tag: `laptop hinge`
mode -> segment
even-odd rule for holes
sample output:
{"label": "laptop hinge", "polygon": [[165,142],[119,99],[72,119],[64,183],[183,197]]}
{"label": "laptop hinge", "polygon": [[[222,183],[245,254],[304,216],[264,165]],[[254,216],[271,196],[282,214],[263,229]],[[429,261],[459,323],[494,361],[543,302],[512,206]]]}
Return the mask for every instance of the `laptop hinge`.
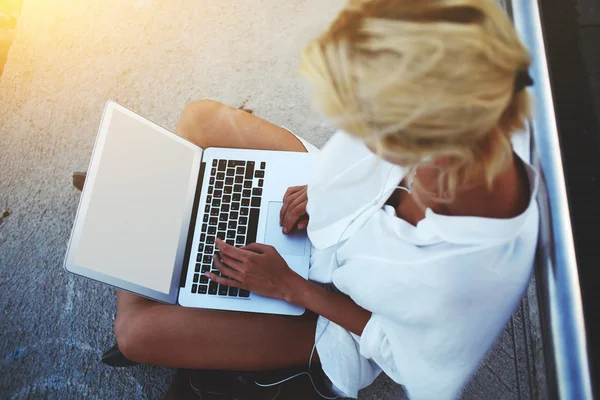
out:
{"label": "laptop hinge", "polygon": [[184,262],[181,274],[180,283],[180,287],[185,287],[186,280],[191,251],[195,227],[198,211],[200,200],[200,196],[202,189],[203,180],[206,164],[205,162],[202,162],[200,168],[196,190],[194,198],[194,202],[192,212],[189,228],[185,252]]}

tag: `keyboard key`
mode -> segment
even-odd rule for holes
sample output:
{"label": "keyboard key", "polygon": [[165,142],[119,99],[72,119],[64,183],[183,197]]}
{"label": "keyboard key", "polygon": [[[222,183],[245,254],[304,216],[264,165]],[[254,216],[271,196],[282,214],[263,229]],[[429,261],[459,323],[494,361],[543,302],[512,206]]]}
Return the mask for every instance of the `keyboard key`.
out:
{"label": "keyboard key", "polygon": [[222,222],[224,222],[228,220],[228,214],[226,213],[221,213],[219,219]]}
{"label": "keyboard key", "polygon": [[201,264],[196,264],[195,267],[195,272],[199,273],[201,269]]}
{"label": "keyboard key", "polygon": [[243,167],[237,167],[236,170],[236,175],[243,175],[244,173],[245,172]]}
{"label": "keyboard key", "polygon": [[211,281],[209,285],[208,292],[208,294],[212,295],[216,295],[217,293],[217,289],[218,285],[216,282],[212,281]]}
{"label": "keyboard key", "polygon": [[231,194],[233,189],[231,186],[227,186],[223,189],[225,194]]}
{"label": "keyboard key", "polygon": [[248,199],[251,195],[251,191],[247,189],[242,191],[242,197],[247,197]]}
{"label": "keyboard key", "polygon": [[197,257],[196,261],[198,262],[202,262],[203,258],[203,254],[198,254]]}
{"label": "keyboard key", "polygon": [[227,204],[222,204],[221,207],[221,211],[224,212],[229,212],[230,208],[231,207]]}
{"label": "keyboard key", "polygon": [[240,193],[242,190],[242,185],[240,184],[236,184],[235,186],[234,184],[233,191],[236,193]]}
{"label": "keyboard key", "polygon": [[234,220],[237,221],[238,219],[238,212],[234,211],[230,212],[230,220]]}
{"label": "keyboard key", "polygon": [[214,235],[216,232],[216,227],[214,226],[210,226],[210,228],[208,230],[208,234],[210,235]]}
{"label": "keyboard key", "polygon": [[262,189],[260,188],[254,188],[252,191],[252,195],[257,196],[261,196],[262,194]]}
{"label": "keyboard key", "polygon": [[221,295],[228,295],[228,291],[229,287],[221,284],[219,286],[218,294]]}
{"label": "keyboard key", "polygon": [[204,242],[206,238],[206,234],[202,233],[200,236],[200,242]]}
{"label": "keyboard key", "polygon": [[243,198],[241,202],[241,205],[245,207],[248,207],[250,203],[250,199],[248,198]]}
{"label": "keyboard key", "polygon": [[207,229],[208,226],[205,222],[202,226],[202,232],[205,233]]}
{"label": "keyboard key", "polygon": [[247,223],[247,217],[240,217],[238,221],[239,225],[240,224],[246,225]]}
{"label": "keyboard key", "polygon": [[233,185],[233,178],[229,177],[228,176],[225,180],[225,185]]}
{"label": "keyboard key", "polygon": [[236,184],[240,184],[243,183],[244,179],[244,177],[242,176],[236,176],[235,178],[235,182]]}
{"label": "keyboard key", "polygon": [[231,195],[229,194],[225,194],[222,198],[222,203],[229,204],[231,201]]}
{"label": "keyboard key", "polygon": [[241,297],[245,297],[245,298],[249,297],[250,293],[249,291],[242,289],[240,289],[239,292],[239,296]]}
{"label": "keyboard key", "polygon": [[253,178],[254,172],[254,168],[255,164],[253,161],[249,161],[246,166],[246,171],[245,178],[250,180]]}
{"label": "keyboard key", "polygon": [[239,163],[239,161],[233,160],[229,160],[228,163],[228,167],[235,167],[237,165],[241,165],[237,163]]}
{"label": "keyboard key", "polygon": [[248,216],[249,212],[249,208],[247,207],[242,207],[240,210],[240,215],[243,216]]}
{"label": "keyboard key", "polygon": [[227,233],[227,238],[235,238],[236,236],[236,231],[234,230],[228,230]]}
{"label": "keyboard key", "polygon": [[216,168],[212,168],[211,171],[211,175],[213,176],[215,175],[217,171]]}
{"label": "keyboard key", "polygon": [[242,234],[242,235],[246,233],[246,227],[242,226],[239,226],[237,229],[237,233]]}
{"label": "keyboard key", "polygon": [[193,281],[194,283],[198,283],[199,278],[199,274],[194,274]]}
{"label": "keyboard key", "polygon": [[218,165],[218,161],[217,159],[213,159],[212,164],[213,167],[216,167]]}
{"label": "keyboard key", "polygon": [[252,188],[252,182],[253,184],[252,180],[245,180],[244,183],[244,188],[248,189],[251,188]]}
{"label": "keyboard key", "polygon": [[212,256],[210,255],[204,255],[202,259],[203,264],[209,264],[209,266],[212,262]]}
{"label": "keyboard key", "polygon": [[224,181],[217,181],[215,184],[215,188],[218,189],[222,189],[224,185],[223,182]]}
{"label": "keyboard key", "polygon": [[209,281],[208,277],[204,276],[206,275],[201,275],[199,281],[202,284],[207,284]]}
{"label": "keyboard key", "polygon": [[207,254],[212,254],[214,250],[214,246],[210,245],[207,245],[205,248],[204,253]]}
{"label": "keyboard key", "polygon": [[210,271],[210,265],[206,264],[202,264],[201,273],[204,273]]}
{"label": "keyboard key", "polygon": [[212,202],[212,206],[215,207],[219,207],[221,203],[220,199],[214,199]]}
{"label": "keyboard key", "polygon": [[240,203],[238,202],[233,202],[231,205],[231,210],[235,211],[239,210],[240,206]]}
{"label": "keyboard key", "polygon": [[237,236],[236,240],[236,244],[241,244],[241,245],[245,244],[245,237],[243,236]]}
{"label": "keyboard key", "polygon": [[197,284],[193,284],[191,290],[192,293],[197,293],[197,286],[198,286]]}
{"label": "keyboard key", "polygon": [[208,222],[209,220],[209,216],[208,214],[204,214],[203,217],[203,222]]}
{"label": "keyboard key", "polygon": [[207,236],[206,241],[205,243],[208,244],[214,244],[215,238],[215,236],[210,235],[212,236]]}
{"label": "keyboard key", "polygon": [[216,225],[218,222],[218,218],[214,217],[211,217],[210,220],[210,225]]}
{"label": "keyboard key", "polygon": [[206,204],[205,207],[204,212],[206,213],[210,212],[210,204]]}
{"label": "keyboard key", "polygon": [[255,173],[255,178],[264,178],[264,170],[257,170]]}
{"label": "keyboard key", "polygon": [[207,286],[205,285],[199,285],[198,290],[198,294],[206,294],[207,292]]}
{"label": "keyboard key", "polygon": [[210,195],[208,195],[206,199],[206,204],[210,204],[212,201],[212,196]]}
{"label": "keyboard key", "polygon": [[248,226],[247,239],[246,243],[248,244],[256,242],[256,236],[258,227],[259,213],[259,209],[253,207],[250,211],[249,221]]}
{"label": "keyboard key", "polygon": [[209,182],[210,185],[214,185],[215,181],[215,178],[214,177],[210,177]]}
{"label": "keyboard key", "polygon": [[228,295],[234,297],[236,297],[238,294],[238,288],[234,287],[229,287],[229,291]]}
{"label": "keyboard key", "polygon": [[229,239],[225,240],[226,243],[232,246],[236,245],[235,244],[235,241],[232,239]]}
{"label": "keyboard key", "polygon": [[213,194],[213,197],[216,198],[221,198],[222,196],[222,190],[215,190]]}
{"label": "keyboard key", "polygon": [[221,222],[220,224],[219,222],[218,228],[219,230],[223,231],[227,229],[227,224],[223,222]]}
{"label": "keyboard key", "polygon": [[259,168],[264,170],[266,167],[266,162],[261,162],[260,166],[261,167]]}
{"label": "keyboard key", "polygon": [[208,193],[210,196],[213,192],[213,186],[209,186],[208,189]]}
{"label": "keyboard key", "polygon": [[226,175],[229,177],[233,177],[235,174],[235,169],[233,168],[228,168],[226,172]]}
{"label": "keyboard key", "polygon": [[227,162],[225,161],[227,160],[219,160],[218,165],[218,170],[220,171],[224,171],[226,167]]}
{"label": "keyboard key", "polygon": [[228,226],[229,229],[235,229],[237,226],[237,221],[229,221]]}
{"label": "keyboard key", "polygon": [[217,233],[217,237],[222,240],[225,240],[226,236],[225,238],[226,234],[225,236],[225,231],[220,231]]}
{"label": "keyboard key", "polygon": [[216,176],[217,180],[223,180],[225,179],[225,175],[224,172],[218,172]]}
{"label": "keyboard key", "polygon": [[241,197],[240,193],[234,193],[232,197],[232,200],[235,201],[240,201]]}
{"label": "keyboard key", "polygon": [[258,185],[259,187],[263,187],[263,183],[264,183],[263,179],[259,179]]}
{"label": "keyboard key", "polygon": [[203,243],[199,243],[198,250],[199,253],[202,253],[203,251],[204,244]]}
{"label": "keyboard key", "polygon": [[260,207],[261,203],[261,198],[259,197],[252,197],[251,206],[254,207]]}
{"label": "keyboard key", "polygon": [[213,216],[218,216],[219,214],[219,209],[217,208],[211,208],[211,210],[210,215]]}

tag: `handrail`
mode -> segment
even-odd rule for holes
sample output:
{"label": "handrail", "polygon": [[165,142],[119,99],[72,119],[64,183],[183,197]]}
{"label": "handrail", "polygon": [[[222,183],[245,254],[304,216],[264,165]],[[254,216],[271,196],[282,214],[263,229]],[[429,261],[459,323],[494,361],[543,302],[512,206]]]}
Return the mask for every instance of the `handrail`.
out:
{"label": "handrail", "polygon": [[539,8],[537,0],[513,0],[510,5],[514,22],[521,38],[531,53],[533,62],[530,72],[535,82],[531,89],[535,100],[535,112],[532,120],[535,161],[543,175],[545,188],[538,199],[541,213],[540,240],[536,263],[536,270],[542,317],[541,322],[547,373],[551,398],[587,400],[593,398],[586,342],[585,328],[572,230],[552,94]]}

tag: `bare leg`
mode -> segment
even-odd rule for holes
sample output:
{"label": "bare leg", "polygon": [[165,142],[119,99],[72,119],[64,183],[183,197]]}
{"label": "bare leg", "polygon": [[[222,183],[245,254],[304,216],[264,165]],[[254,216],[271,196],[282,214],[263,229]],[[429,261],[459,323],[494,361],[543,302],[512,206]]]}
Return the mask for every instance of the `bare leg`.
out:
{"label": "bare leg", "polygon": [[[302,365],[307,363],[313,345],[317,315],[309,312],[300,317],[195,309],[161,304],[120,290],[117,295],[117,318],[115,324],[115,333],[119,347],[127,358],[140,362],[174,367],[200,369],[247,370],[263,370]],[[245,112],[211,101],[199,101],[186,106],[175,131],[181,136],[203,147],[230,147],[298,151],[306,151],[300,141],[286,130]],[[314,361],[319,362],[315,352]]]}

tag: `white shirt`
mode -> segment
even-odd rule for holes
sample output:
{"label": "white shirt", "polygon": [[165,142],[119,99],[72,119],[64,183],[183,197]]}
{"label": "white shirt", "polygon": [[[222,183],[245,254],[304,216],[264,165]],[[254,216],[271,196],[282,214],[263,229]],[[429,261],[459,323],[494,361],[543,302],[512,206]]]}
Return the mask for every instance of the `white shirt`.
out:
{"label": "white shirt", "polygon": [[360,337],[323,317],[318,318],[315,340],[322,367],[337,391],[346,396],[356,398],[359,390],[369,385],[382,370],[395,381],[405,386],[412,399],[449,399],[457,397],[468,378],[473,374],[523,296],[530,279],[537,240],[539,216],[535,198],[538,185],[538,173],[526,162],[532,197],[524,214],[508,219],[444,216],[427,209],[423,220],[414,226],[396,216],[394,207],[384,204],[405,175],[405,169],[378,158],[360,141],[339,130],[319,153],[308,189],[309,236],[314,246],[309,273],[309,280],[333,284],[362,307],[373,313]]}

